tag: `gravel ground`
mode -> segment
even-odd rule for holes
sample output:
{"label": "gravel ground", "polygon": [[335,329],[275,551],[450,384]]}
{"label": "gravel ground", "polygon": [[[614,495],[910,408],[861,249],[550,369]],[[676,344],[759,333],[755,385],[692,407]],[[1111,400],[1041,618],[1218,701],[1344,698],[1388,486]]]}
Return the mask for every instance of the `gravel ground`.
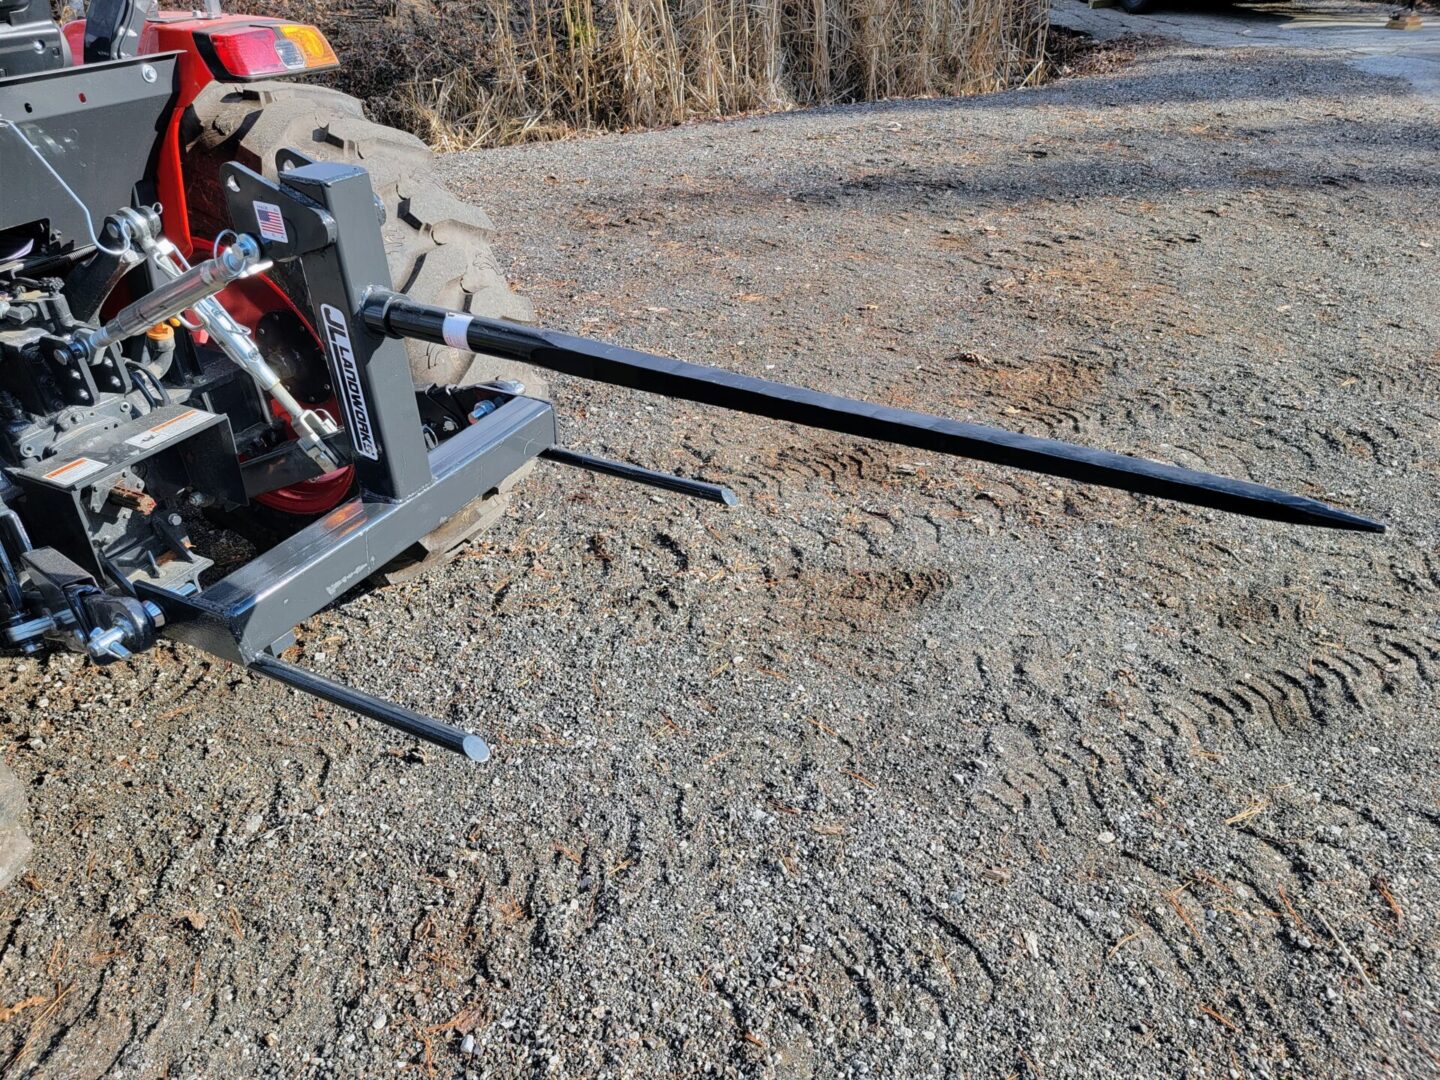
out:
{"label": "gravel ground", "polygon": [[101,670],[64,656],[6,666],[4,756],[31,786],[37,852],[30,875],[0,898],[0,1054],[14,1076],[421,1076],[1156,1077],[1434,1076],[1440,1068],[1437,687],[1440,682],[1440,181],[1436,113],[1402,87],[1320,56],[1150,46],[1128,65],[1026,93],[827,110],[447,158],[443,173],[500,221],[510,272],[550,324],[757,373],[1273,482],[1387,519],[1383,538],[1269,525],[557,380],[562,426],[574,446],[732,484],[744,503],[729,512],[543,465],[486,542],[427,581],[363,594],[305,624],[298,656],[318,670],[483,729],[497,741],[497,761],[474,769],[180,648]]}

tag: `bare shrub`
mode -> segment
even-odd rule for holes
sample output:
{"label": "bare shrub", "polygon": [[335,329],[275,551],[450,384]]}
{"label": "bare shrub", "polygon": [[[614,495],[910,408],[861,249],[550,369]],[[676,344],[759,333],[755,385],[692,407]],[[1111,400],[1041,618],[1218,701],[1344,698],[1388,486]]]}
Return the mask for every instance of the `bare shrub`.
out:
{"label": "bare shrub", "polygon": [[316,0],[243,0],[249,11],[315,22],[330,36],[345,65],[327,81],[365,99],[378,119],[413,130],[439,148],[454,149],[560,137],[571,133],[664,126],[692,119],[836,102],[986,92],[1037,80],[1042,69],[1048,20],[1046,0],[352,0],[344,5]]}

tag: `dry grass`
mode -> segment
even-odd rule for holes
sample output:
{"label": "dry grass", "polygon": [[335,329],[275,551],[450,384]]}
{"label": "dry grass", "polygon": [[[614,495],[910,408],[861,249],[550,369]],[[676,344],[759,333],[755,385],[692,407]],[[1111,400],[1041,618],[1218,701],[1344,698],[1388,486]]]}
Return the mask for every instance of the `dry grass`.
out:
{"label": "dry grass", "polygon": [[249,10],[316,22],[330,35],[346,65],[330,81],[367,101],[377,118],[415,131],[441,149],[457,149],[560,137],[573,133],[667,126],[688,120],[835,102],[988,92],[1037,80],[1043,70],[1048,11],[1045,0],[470,0],[458,1],[355,0],[344,6],[320,0],[247,0]]}

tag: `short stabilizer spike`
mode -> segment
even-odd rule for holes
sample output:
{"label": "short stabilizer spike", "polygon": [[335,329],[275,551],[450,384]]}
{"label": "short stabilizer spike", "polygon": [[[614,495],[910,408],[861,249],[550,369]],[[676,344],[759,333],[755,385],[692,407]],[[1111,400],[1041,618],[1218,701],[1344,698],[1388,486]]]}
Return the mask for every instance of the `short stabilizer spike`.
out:
{"label": "short stabilizer spike", "polygon": [[491,755],[490,747],[480,736],[339,683],[269,655],[260,655],[247,664],[247,669],[356,713],[366,716],[407,734],[461,755],[478,764],[486,763]]}
{"label": "short stabilizer spike", "polygon": [[368,326],[380,333],[452,346],[463,343],[469,350],[507,358],[581,378],[809,426],[997,464],[1279,522],[1355,531],[1384,532],[1385,525],[1313,499],[1267,486],[1083,446],[861,401],[659,356],[564,333],[451,312],[418,302],[388,290],[376,290],[368,296],[362,313]]}
{"label": "short stabilizer spike", "polygon": [[602,474],[730,506],[738,505],[738,500],[732,490],[725,486],[656,471],[632,464],[593,456],[558,447],[552,447],[540,453],[541,458]]}

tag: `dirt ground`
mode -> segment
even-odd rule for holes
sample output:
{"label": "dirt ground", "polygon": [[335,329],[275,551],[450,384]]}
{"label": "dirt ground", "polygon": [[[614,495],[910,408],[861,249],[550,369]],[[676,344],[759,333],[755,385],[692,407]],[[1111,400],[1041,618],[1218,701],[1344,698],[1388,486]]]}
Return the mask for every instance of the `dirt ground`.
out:
{"label": "dirt ground", "polygon": [[1406,88],[1328,57],[1152,44],[1124,62],[1034,92],[799,113],[445,159],[445,176],[493,212],[510,273],[551,325],[769,376],[1284,485],[1388,521],[1385,537],[1268,525],[556,379],[562,427],[572,446],[732,484],[743,505],[727,511],[544,465],[485,543],[428,581],[364,593],[304,625],[298,658],[320,671],[487,732],[498,759],[473,768],[178,647],[101,670],[65,656],[5,666],[3,754],[30,787],[37,852],[29,876],[0,897],[0,1061],[17,1076],[826,1077],[1415,1077],[1440,1075],[1440,747],[1440,140],[1437,111]]}

